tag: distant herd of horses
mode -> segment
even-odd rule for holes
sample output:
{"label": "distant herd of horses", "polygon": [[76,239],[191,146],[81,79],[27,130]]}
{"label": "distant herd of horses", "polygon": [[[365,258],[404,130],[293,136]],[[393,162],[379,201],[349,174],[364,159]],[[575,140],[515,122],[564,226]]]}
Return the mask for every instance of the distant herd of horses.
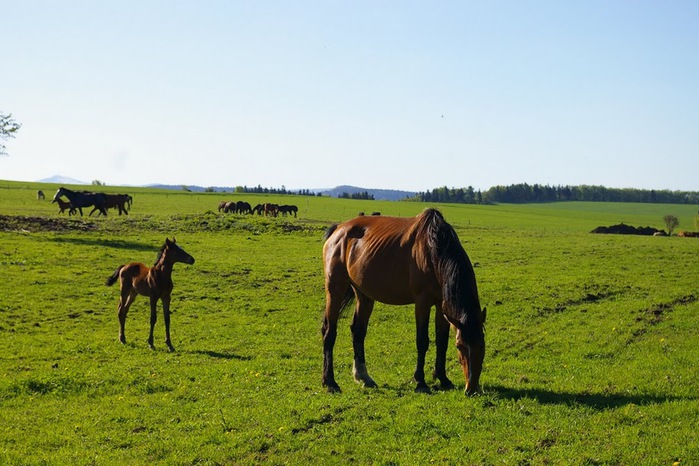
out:
{"label": "distant herd of horses", "polygon": [[298,207],[294,205],[280,205],[272,203],[257,204],[254,208],[249,203],[242,201],[220,201],[217,211],[226,213],[249,214],[251,215],[255,214],[276,217],[280,215],[285,216],[292,215],[297,218]]}
{"label": "distant herd of horses", "polygon": [[[70,215],[75,215],[79,212],[83,217],[83,207],[93,207],[89,214],[90,217],[94,212],[99,212],[98,215],[107,215],[107,210],[112,208],[118,209],[119,215],[123,214],[128,215],[128,211],[131,207],[133,202],[132,196],[127,194],[112,194],[97,192],[75,191],[62,187],[57,190],[51,203],[56,203],[59,208],[59,214],[66,212]],[[245,214],[255,214],[276,217],[280,215],[284,216],[291,215],[297,217],[298,209],[297,205],[282,205],[271,203],[258,204],[254,207],[243,201],[220,201],[218,208],[218,212]],[[44,200],[46,195],[40,189],[37,193],[37,199]]]}
{"label": "distant herd of horses", "polygon": [[[75,191],[62,187],[57,190],[51,202],[59,205],[59,214],[63,213],[67,211],[69,215],[75,215],[79,212],[83,217],[83,208],[94,207],[89,214],[90,217],[94,212],[98,211],[100,215],[107,215],[107,210],[112,208],[118,209],[119,215],[123,214],[128,215],[128,211],[131,207],[133,202],[132,196],[125,194],[110,194],[98,192],[80,191]],[[42,200],[46,198],[42,190],[37,191],[37,199]],[[67,200],[62,199],[64,196]]]}

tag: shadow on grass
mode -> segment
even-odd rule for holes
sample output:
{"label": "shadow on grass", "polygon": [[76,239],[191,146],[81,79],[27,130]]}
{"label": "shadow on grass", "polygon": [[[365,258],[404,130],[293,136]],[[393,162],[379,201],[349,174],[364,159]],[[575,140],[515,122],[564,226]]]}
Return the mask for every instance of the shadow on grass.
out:
{"label": "shadow on grass", "polygon": [[484,392],[494,394],[499,398],[517,400],[528,398],[543,404],[580,405],[599,410],[613,409],[629,405],[644,405],[659,404],[670,401],[687,400],[695,400],[699,398],[692,398],[672,396],[640,395],[616,393],[585,393],[556,392],[543,389],[530,389],[514,388],[495,385],[487,385]]}
{"label": "shadow on grass", "polygon": [[218,359],[236,360],[247,361],[252,360],[252,356],[244,356],[232,353],[225,353],[213,351],[201,350],[191,352],[194,354],[198,354],[207,356]]}
{"label": "shadow on grass", "polygon": [[143,251],[152,251],[157,254],[157,252],[162,244],[152,243],[143,243],[130,241],[107,239],[83,238],[58,237],[54,238],[49,238],[48,241],[59,243],[68,243],[85,246],[96,246],[107,247],[117,249],[121,249]]}

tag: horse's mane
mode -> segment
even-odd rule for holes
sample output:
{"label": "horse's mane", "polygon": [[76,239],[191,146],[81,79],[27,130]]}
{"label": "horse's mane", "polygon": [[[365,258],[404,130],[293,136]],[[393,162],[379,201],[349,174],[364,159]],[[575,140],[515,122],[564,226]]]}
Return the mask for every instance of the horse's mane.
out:
{"label": "horse's mane", "polygon": [[153,266],[154,267],[158,265],[162,258],[165,250],[167,246],[167,243],[164,243],[159,252],[156,260]]}
{"label": "horse's mane", "polygon": [[442,288],[443,312],[464,325],[467,338],[482,336],[483,328],[480,317],[481,310],[473,267],[453,227],[447,223],[441,213],[435,209],[426,209],[418,217],[416,228],[416,243],[426,249],[418,254],[434,269]]}

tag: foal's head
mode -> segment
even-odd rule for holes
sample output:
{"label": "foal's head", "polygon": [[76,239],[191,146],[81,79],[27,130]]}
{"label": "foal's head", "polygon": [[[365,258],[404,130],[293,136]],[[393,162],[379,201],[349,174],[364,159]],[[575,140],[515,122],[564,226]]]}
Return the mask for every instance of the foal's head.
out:
{"label": "foal's head", "polygon": [[166,261],[172,264],[179,262],[185,263],[190,265],[194,264],[195,260],[192,256],[185,251],[176,244],[176,240],[173,236],[172,242],[166,237],[165,243],[157,260],[156,259],[156,264],[162,261]]}

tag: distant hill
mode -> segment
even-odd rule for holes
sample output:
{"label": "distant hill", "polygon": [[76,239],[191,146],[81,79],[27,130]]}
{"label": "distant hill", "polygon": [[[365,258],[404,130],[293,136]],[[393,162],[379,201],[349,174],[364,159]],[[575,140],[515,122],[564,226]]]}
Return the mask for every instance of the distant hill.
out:
{"label": "distant hill", "polygon": [[[373,189],[344,185],[329,189],[306,189],[313,193],[319,193],[324,196],[337,197],[344,193],[350,194],[367,192],[374,197],[375,200],[401,200],[407,197],[415,196],[418,193],[414,192],[395,190]],[[186,189],[193,192],[202,192],[213,189],[216,192],[234,192],[236,188],[230,187],[204,187],[193,185],[177,185],[153,184],[146,186],[151,188],[175,190],[181,190]],[[289,189],[290,192],[297,192],[301,189]]]}
{"label": "distant hill", "polygon": [[413,197],[418,193],[414,192],[396,190],[374,189],[364,188],[353,186],[344,185],[326,190],[318,190],[323,196],[337,197],[344,193],[353,194],[366,192],[374,197],[375,200],[401,200],[407,197]]}
{"label": "distant hill", "polygon": [[44,179],[38,180],[38,182],[45,183],[67,184],[78,185],[87,185],[91,183],[89,183],[60,175],[55,175]]}

